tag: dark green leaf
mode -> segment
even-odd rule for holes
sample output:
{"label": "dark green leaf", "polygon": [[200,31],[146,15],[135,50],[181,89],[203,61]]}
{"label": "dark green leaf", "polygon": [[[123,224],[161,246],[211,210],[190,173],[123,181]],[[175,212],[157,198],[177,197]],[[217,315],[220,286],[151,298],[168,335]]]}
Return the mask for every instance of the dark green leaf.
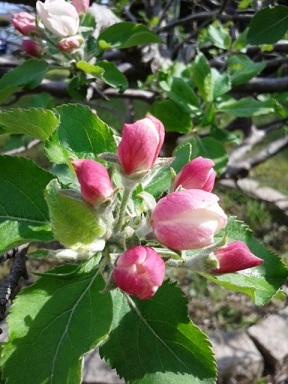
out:
{"label": "dark green leaf", "polygon": [[41,384],[45,383],[62,384],[80,384],[81,376],[82,356],[106,338],[110,328],[112,319],[112,301],[109,293],[104,294],[100,293],[104,286],[103,280],[95,264],[94,258],[86,263],[84,267],[69,265],[54,269],[53,274],[40,277],[38,281],[30,287],[23,290],[15,301],[8,319],[9,332],[10,336],[2,354],[3,374],[7,380],[7,384],[17,383],[26,384]]}
{"label": "dark green leaf", "polygon": [[199,110],[199,102],[197,97],[192,89],[182,78],[178,78],[174,77],[171,81],[171,84],[169,85],[165,82],[160,82],[160,86],[167,92],[167,96],[175,102],[185,113],[189,113],[194,112]]}
{"label": "dark green leaf", "polygon": [[233,116],[238,117],[245,117],[256,116],[275,112],[275,107],[274,103],[268,100],[263,102],[256,100],[251,97],[247,97],[239,100],[231,99],[227,101],[223,102],[218,105],[218,111],[221,111]]}
{"label": "dark green leaf", "polygon": [[250,23],[247,38],[248,44],[273,44],[282,38],[283,38],[288,29],[288,7],[282,6],[281,5],[271,8],[267,7],[267,8],[262,9],[255,14]]}
{"label": "dark green leaf", "polygon": [[215,364],[210,344],[206,337],[189,319],[187,312],[187,300],[179,288],[166,282],[160,288],[154,297],[150,300],[142,301],[123,295],[120,291],[113,292],[114,312],[113,327],[108,339],[100,348],[100,354],[108,363],[111,367],[116,369],[120,377],[124,377],[126,382],[130,384],[186,384],[196,383],[215,384],[216,376]]}
{"label": "dark green leaf", "polygon": [[0,116],[0,123],[2,127],[9,133],[18,134],[25,134],[39,139],[44,141],[47,140],[52,133],[58,126],[60,122],[59,118],[50,110],[31,108],[27,109],[13,108],[14,109],[1,111]]}
{"label": "dark green leaf", "polygon": [[164,101],[159,101],[154,103],[152,107],[151,113],[160,120],[161,120],[167,132],[176,132],[184,134],[188,132],[192,129],[192,121],[189,113],[185,113],[182,108],[179,107],[174,101],[170,100],[166,100]]}
{"label": "dark green leaf", "polygon": [[6,100],[9,96],[21,88],[26,87],[30,89],[37,87],[41,82],[49,66],[45,61],[37,59],[31,59],[19,65],[14,69],[4,75],[0,80],[0,101]]}
{"label": "dark green leaf", "polygon": [[209,101],[211,101],[224,94],[230,91],[231,87],[231,81],[229,75],[226,73],[221,74],[215,69],[213,68],[211,69],[210,88],[207,82],[206,84],[207,88],[207,94],[208,96],[210,91],[211,92],[211,96],[206,99]]}
{"label": "dark green leaf", "polygon": [[0,253],[10,248],[15,244],[19,244],[34,240],[47,241],[53,239],[49,222],[48,208],[44,198],[44,191],[47,184],[52,180],[53,176],[37,166],[31,161],[20,157],[0,156]]}
{"label": "dark green leaf", "polygon": [[162,40],[158,36],[153,33],[145,26],[140,24],[136,24],[131,22],[122,22],[113,25],[109,27],[103,32],[98,37],[99,44],[102,49],[119,48],[127,48],[139,45],[144,45],[154,43],[162,43]]}
{"label": "dark green leaf", "polygon": [[79,104],[70,104],[58,107],[54,110],[56,114],[60,116],[61,123],[58,130],[52,136],[46,144],[46,151],[51,161],[57,164],[69,162],[72,159],[76,157],[81,158],[90,158],[97,159],[97,155],[104,152],[115,152],[116,146],[112,130],[96,115],[87,107]]}
{"label": "dark green leaf", "polygon": [[288,275],[288,269],[279,258],[264,247],[259,241],[255,239],[251,231],[246,225],[234,218],[230,218],[229,222],[226,228],[219,233],[217,237],[220,239],[223,233],[227,233],[227,241],[230,242],[238,240],[245,242],[251,251],[253,253],[260,258],[264,259],[264,263],[260,266],[244,270],[237,273],[230,274],[226,274],[216,277],[209,276],[208,278],[218,284],[234,291],[241,292],[249,295],[254,302],[258,305],[262,305],[269,301],[274,294],[280,289],[287,279]]}
{"label": "dark green leaf", "polygon": [[219,176],[226,169],[226,165],[228,161],[228,155],[223,144],[219,141],[211,137],[206,137],[204,138],[196,138],[189,140],[192,145],[192,150],[193,158],[200,156],[204,157],[209,158],[214,161],[215,165],[214,169]]}
{"label": "dark green leaf", "polygon": [[100,77],[104,82],[111,86],[115,88],[119,88],[121,93],[125,91],[128,86],[128,82],[125,76],[117,68],[113,63],[106,61],[100,61],[102,62],[97,62],[97,65],[104,70],[104,72]]}

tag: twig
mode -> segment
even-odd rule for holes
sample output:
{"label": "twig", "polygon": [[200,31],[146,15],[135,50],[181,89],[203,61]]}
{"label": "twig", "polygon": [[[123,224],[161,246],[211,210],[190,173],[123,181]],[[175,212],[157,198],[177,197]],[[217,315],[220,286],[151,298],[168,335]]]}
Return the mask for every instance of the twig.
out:
{"label": "twig", "polygon": [[4,155],[16,155],[27,151],[40,144],[41,142],[40,140],[36,139],[32,140],[26,145],[28,146],[23,146],[7,151],[1,154]]}
{"label": "twig", "polygon": [[[14,256],[14,261],[9,274],[5,280],[0,290],[0,320],[2,320],[5,316],[6,309],[10,299],[18,284],[21,277],[27,280],[28,278],[25,261],[25,256],[30,244],[25,244],[18,247],[11,251]],[[4,256],[10,253],[8,252],[2,256]]]}

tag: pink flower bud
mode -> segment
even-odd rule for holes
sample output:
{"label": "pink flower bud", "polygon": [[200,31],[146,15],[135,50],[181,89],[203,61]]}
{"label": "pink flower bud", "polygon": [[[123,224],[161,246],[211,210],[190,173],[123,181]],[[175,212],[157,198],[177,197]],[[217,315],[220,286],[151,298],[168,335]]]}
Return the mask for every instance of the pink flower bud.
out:
{"label": "pink flower bud", "polygon": [[174,191],[180,186],[185,189],[200,189],[209,192],[211,192],[214,186],[215,179],[216,173],[213,168],[214,164],[212,160],[205,158],[201,157],[197,157],[184,166],[176,177],[174,185]]}
{"label": "pink flower bud", "polygon": [[25,36],[29,35],[31,32],[35,32],[36,30],[36,24],[35,19],[33,16],[26,12],[21,12],[14,14],[11,19],[11,21],[16,30],[18,31]]}
{"label": "pink flower bud", "polygon": [[42,48],[41,45],[36,42],[32,40],[23,40],[22,43],[22,47],[25,52],[31,56],[37,58],[41,57]]}
{"label": "pink flower bud", "polygon": [[128,175],[139,171],[150,170],[154,164],[160,152],[160,150],[163,144],[165,133],[163,124],[159,120],[154,117],[149,115],[147,117],[132,124],[124,124],[122,139],[118,147],[117,153],[120,164],[121,164],[125,174]]}
{"label": "pink flower bud", "polygon": [[88,11],[90,3],[90,0],[72,0],[71,3],[76,9],[79,15],[81,13],[87,14],[85,13]]}
{"label": "pink flower bud", "polygon": [[75,36],[71,36],[71,37],[64,38],[60,40],[57,44],[58,48],[62,51],[66,52],[70,52],[80,47],[80,39]]}
{"label": "pink flower bud", "polygon": [[146,246],[134,246],[123,253],[119,258],[113,273],[114,280],[118,287],[126,293],[138,296],[142,300],[151,298],[162,284],[165,276],[165,264],[161,257],[151,248]]}
{"label": "pink flower bud", "polygon": [[194,189],[174,192],[159,200],[151,216],[151,225],[155,235],[159,242],[175,250],[185,250],[201,248],[212,244],[214,240],[214,236],[218,231],[226,226],[227,220],[227,216],[218,204],[219,198],[213,194],[202,190]]}
{"label": "pink flower bud", "polygon": [[113,187],[110,180],[110,177],[105,167],[99,163],[93,160],[85,159],[81,159],[71,162],[74,168],[81,188],[81,193],[84,200],[88,203],[93,206],[110,197],[113,192]]}
{"label": "pink flower bud", "polygon": [[40,1],[37,1],[36,5],[37,13],[41,21],[47,29],[47,30],[56,35],[60,37],[66,37],[76,35],[78,31],[79,27],[79,16],[74,6],[64,0],[46,0],[44,4]]}
{"label": "pink flower bud", "polygon": [[264,260],[261,259],[252,254],[246,244],[240,241],[233,241],[235,242],[228,243],[224,246],[214,251],[214,255],[219,263],[219,268],[211,271],[216,274],[229,273],[236,272],[245,269],[251,268],[262,264]]}

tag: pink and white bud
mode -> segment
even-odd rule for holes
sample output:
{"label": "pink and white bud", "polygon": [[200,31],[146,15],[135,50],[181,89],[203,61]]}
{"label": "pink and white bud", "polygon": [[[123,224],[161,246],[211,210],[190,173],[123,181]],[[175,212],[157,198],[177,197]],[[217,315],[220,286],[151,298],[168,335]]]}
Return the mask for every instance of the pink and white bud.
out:
{"label": "pink and white bud", "polygon": [[36,42],[32,40],[23,40],[22,43],[22,47],[25,52],[29,55],[33,57],[37,58],[41,57],[42,50],[42,46]]}
{"label": "pink and white bud", "polygon": [[69,3],[64,0],[46,0],[44,4],[38,0],[36,6],[37,13],[41,21],[47,29],[47,30],[56,35],[60,37],[66,37],[76,35],[78,31],[79,27],[79,16],[77,11],[73,5]]}
{"label": "pink and white bud", "polygon": [[164,141],[165,132],[163,124],[159,120],[149,114],[148,116],[141,120],[139,120],[132,124],[124,124],[122,136],[122,139],[118,147],[117,152],[118,158],[125,174],[129,175],[139,171],[147,171],[151,169],[155,162],[159,154]]}
{"label": "pink and white bud", "polygon": [[81,13],[86,14],[89,8],[90,2],[90,0],[72,0],[71,3],[74,6],[78,13],[79,14]]}
{"label": "pink and white bud", "polygon": [[64,38],[60,40],[57,44],[57,45],[59,49],[60,50],[64,52],[70,52],[74,50],[79,48],[81,44],[81,40],[80,36],[73,36],[65,38]]}
{"label": "pink and white bud", "polygon": [[28,36],[31,32],[35,32],[36,30],[36,26],[35,17],[26,12],[21,12],[14,14],[11,19],[11,22],[17,31],[18,31],[25,36]]}
{"label": "pink and white bud", "polygon": [[259,258],[252,253],[249,249],[246,244],[240,241],[235,241],[230,243],[229,243],[213,252],[213,254],[216,258],[219,264],[218,268],[211,271],[215,274],[231,273],[250,268],[257,266],[263,263],[264,260]]}
{"label": "pink and white bud", "polygon": [[173,189],[176,190],[180,186],[185,189],[200,189],[209,192],[211,192],[214,186],[216,173],[213,168],[214,164],[212,160],[205,158],[200,156],[194,159],[184,166],[176,177]]}
{"label": "pink and white bud", "polygon": [[130,248],[121,255],[117,261],[113,274],[114,280],[117,286],[126,293],[137,296],[139,299],[143,300],[151,298],[162,284],[165,276],[165,264],[161,257],[151,248],[146,246],[135,246]]}
{"label": "pink and white bud", "polygon": [[227,222],[227,216],[218,204],[219,197],[214,194],[201,190],[195,189],[191,189],[171,193],[159,200],[155,208],[152,213],[150,222],[155,235],[159,242],[170,248],[177,250],[185,250],[201,248],[213,244],[214,236],[218,231],[226,226]]}
{"label": "pink and white bud", "polygon": [[111,182],[110,177],[105,167],[101,164],[93,160],[87,159],[80,159],[72,162],[75,171],[80,184],[81,192],[83,199],[89,204],[93,206],[97,205],[111,196],[113,192],[113,187]]}

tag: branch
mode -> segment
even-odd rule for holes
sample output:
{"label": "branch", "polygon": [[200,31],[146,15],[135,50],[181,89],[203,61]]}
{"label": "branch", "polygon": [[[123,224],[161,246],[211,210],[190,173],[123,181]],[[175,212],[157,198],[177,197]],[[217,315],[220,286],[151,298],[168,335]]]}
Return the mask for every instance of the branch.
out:
{"label": "branch", "polygon": [[27,280],[28,278],[25,261],[25,256],[28,250],[29,244],[24,244],[5,254],[1,256],[2,260],[10,258],[12,254],[14,257],[14,261],[9,274],[5,280],[0,290],[0,319],[2,320],[5,316],[6,309],[10,299],[16,288],[18,284],[21,277]]}
{"label": "branch", "polygon": [[237,92],[250,93],[248,94],[255,93],[266,93],[283,92],[287,92],[288,86],[288,77],[283,77],[281,78],[257,78],[253,79],[247,83],[245,84],[234,86],[232,87],[232,91]]}
{"label": "branch", "polygon": [[174,20],[170,23],[162,27],[154,29],[156,33],[160,33],[169,31],[175,27],[181,25],[181,26],[187,24],[197,21],[210,19],[216,16],[220,19],[224,21],[228,21],[232,20],[236,21],[239,20],[243,21],[244,20],[250,20],[253,16],[253,14],[237,14],[231,15],[223,14],[219,14],[219,10],[213,10],[215,11],[202,12],[196,13],[180,19],[176,19]]}

